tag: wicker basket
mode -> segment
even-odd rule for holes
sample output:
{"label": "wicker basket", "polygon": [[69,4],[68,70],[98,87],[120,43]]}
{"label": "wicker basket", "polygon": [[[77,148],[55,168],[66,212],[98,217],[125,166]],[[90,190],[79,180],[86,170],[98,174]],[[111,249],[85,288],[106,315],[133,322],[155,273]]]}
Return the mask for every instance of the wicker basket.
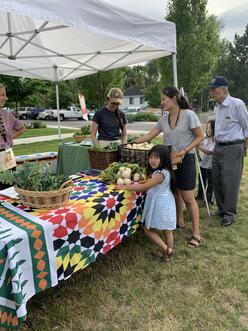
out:
{"label": "wicker basket", "polygon": [[77,136],[73,136],[73,138],[77,143],[81,143],[82,141],[85,137],[84,135],[75,135]]}
{"label": "wicker basket", "polygon": [[92,169],[96,169],[103,170],[107,168],[111,163],[118,161],[118,150],[102,151],[95,151],[88,149],[91,167]]}
{"label": "wicker basket", "polygon": [[125,144],[120,146],[119,147],[119,154],[120,162],[136,163],[137,164],[142,167],[146,167],[147,166],[149,150],[133,149],[125,147],[128,146]]}
{"label": "wicker basket", "polygon": [[67,180],[69,181],[64,182],[58,190],[48,191],[30,191],[15,187],[16,192],[18,193],[22,204],[36,208],[47,208],[47,209],[51,208],[60,207],[67,203],[69,199],[70,195],[71,192],[74,186],[74,184],[72,180]]}

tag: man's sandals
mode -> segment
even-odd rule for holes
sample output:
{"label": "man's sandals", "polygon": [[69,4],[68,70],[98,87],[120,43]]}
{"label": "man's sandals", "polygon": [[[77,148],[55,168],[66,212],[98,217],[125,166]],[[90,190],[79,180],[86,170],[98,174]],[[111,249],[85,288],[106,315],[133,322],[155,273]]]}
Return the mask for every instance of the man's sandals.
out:
{"label": "man's sandals", "polygon": [[194,236],[192,236],[188,243],[188,247],[191,248],[196,248],[200,245],[201,241],[202,240]]}

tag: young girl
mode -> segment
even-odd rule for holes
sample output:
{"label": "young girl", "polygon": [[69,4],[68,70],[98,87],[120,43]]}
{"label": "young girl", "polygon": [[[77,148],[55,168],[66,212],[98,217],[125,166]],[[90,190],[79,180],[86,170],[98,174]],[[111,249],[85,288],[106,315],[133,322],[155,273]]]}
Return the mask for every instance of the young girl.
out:
{"label": "young girl", "polygon": [[[131,191],[139,191],[137,192],[147,191],[147,192],[142,219],[145,223],[144,229],[146,236],[152,240],[160,249],[155,256],[162,257],[165,262],[169,262],[173,252],[173,231],[176,227],[176,207],[173,193],[175,193],[175,183],[172,174],[172,169],[169,148],[163,145],[156,145],[149,151],[148,158],[148,169],[149,179],[144,183],[139,183],[127,185],[117,185],[118,189],[123,189]],[[156,230],[162,230],[164,235],[165,241],[164,241]]]}
{"label": "young girl", "polygon": [[[200,162],[200,168],[202,176],[204,186],[206,189],[206,193],[207,199],[209,203],[213,203],[213,195],[212,172],[212,162],[213,152],[215,145],[214,138],[215,120],[209,120],[207,124],[206,133],[206,137],[202,143],[200,144],[198,148],[203,154],[202,160]],[[199,200],[203,200],[204,196],[203,195],[203,190],[200,178],[200,175],[199,177],[198,192],[197,199]]]}

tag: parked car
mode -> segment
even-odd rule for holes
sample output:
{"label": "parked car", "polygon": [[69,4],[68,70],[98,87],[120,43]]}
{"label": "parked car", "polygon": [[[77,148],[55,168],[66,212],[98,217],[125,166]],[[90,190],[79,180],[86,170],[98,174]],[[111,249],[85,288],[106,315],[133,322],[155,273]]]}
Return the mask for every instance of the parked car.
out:
{"label": "parked car", "polygon": [[[80,109],[74,106],[70,106],[65,109],[60,109],[59,111],[60,121],[62,121],[66,119],[72,119],[74,118],[80,120],[85,120],[83,117],[83,115]],[[58,117],[58,111],[53,109],[49,109],[48,110],[44,110],[44,111],[39,113],[38,118],[39,119],[43,119],[47,120],[52,119],[57,119]]]}
{"label": "parked car", "polygon": [[40,113],[45,111],[45,109],[43,108],[33,108],[29,111],[28,112],[28,118],[33,119],[37,119]]}
{"label": "parked car", "polygon": [[121,110],[127,115],[131,114],[135,114],[134,115],[141,111],[141,108],[139,107],[135,107],[136,106],[132,107],[128,107]]}
{"label": "parked car", "polygon": [[54,114],[54,110],[50,109],[45,109],[44,111],[39,113],[37,119],[46,120],[50,120],[55,119]]}
{"label": "parked car", "polygon": [[31,111],[32,107],[18,107],[17,113],[19,118],[25,120],[28,118],[28,112]]}
{"label": "parked car", "polygon": [[18,116],[19,118],[24,120],[29,119],[37,119],[38,116],[40,112],[43,112],[44,110],[43,108],[29,107],[19,107],[18,110]]}

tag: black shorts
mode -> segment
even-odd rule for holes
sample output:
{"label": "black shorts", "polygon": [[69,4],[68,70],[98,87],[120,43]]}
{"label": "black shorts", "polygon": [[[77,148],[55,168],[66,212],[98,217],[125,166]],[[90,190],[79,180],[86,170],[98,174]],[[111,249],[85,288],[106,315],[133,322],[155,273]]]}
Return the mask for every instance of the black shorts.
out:
{"label": "black shorts", "polygon": [[196,181],[196,168],[195,155],[192,153],[188,153],[190,154],[186,154],[184,158],[182,163],[177,166],[177,170],[175,170],[176,185],[178,189],[186,191],[193,190],[195,189]]}

